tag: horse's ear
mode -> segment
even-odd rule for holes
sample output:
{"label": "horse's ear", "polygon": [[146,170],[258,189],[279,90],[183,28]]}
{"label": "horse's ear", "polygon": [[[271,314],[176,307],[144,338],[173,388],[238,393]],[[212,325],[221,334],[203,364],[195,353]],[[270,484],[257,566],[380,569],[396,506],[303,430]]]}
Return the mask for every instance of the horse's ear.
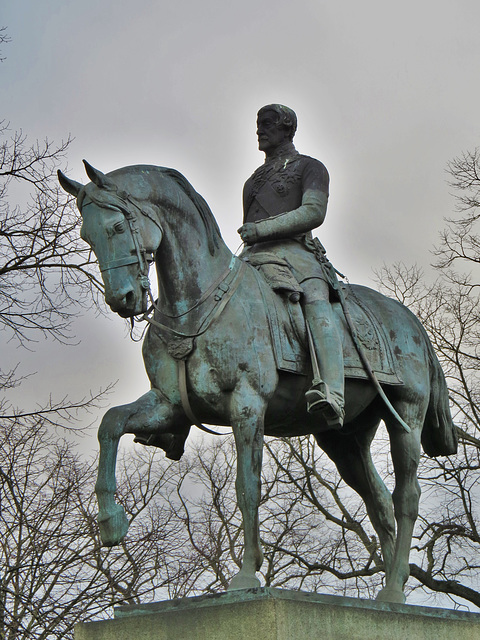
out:
{"label": "horse's ear", "polygon": [[108,188],[111,183],[104,173],[95,168],[91,165],[85,160],[82,160],[85,166],[86,172],[91,181],[98,187],[103,188]]}
{"label": "horse's ear", "polygon": [[83,187],[82,184],[70,179],[64,174],[59,170],[57,172],[58,179],[61,186],[65,191],[74,196],[77,197],[79,192]]}

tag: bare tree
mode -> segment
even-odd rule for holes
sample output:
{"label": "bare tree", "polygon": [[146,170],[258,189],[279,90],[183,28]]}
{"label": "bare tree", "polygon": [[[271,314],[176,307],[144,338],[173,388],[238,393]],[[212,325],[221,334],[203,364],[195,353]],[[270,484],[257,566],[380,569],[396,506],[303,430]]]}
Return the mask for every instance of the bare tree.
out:
{"label": "bare tree", "polygon": [[456,157],[448,166],[450,181],[457,203],[455,215],[449,220],[436,249],[435,280],[429,282],[419,269],[399,264],[383,268],[377,275],[384,291],[405,303],[419,316],[427,330],[446,374],[453,414],[460,440],[459,455],[443,459],[423,459],[420,471],[426,499],[418,522],[415,547],[418,561],[411,564],[411,575],[428,590],[446,594],[456,600],[460,598],[480,607],[480,578],[478,557],[480,552],[480,514],[478,506],[480,475],[480,277],[477,267],[480,262],[480,238],[477,231],[480,214],[480,149]]}
{"label": "bare tree", "polygon": [[[262,496],[260,508],[260,534],[265,557],[261,572],[265,586],[316,591],[328,590],[347,595],[371,595],[380,584],[383,565],[378,545],[363,506],[342,483],[332,464],[310,438],[269,439],[266,444],[262,474]],[[195,445],[176,478],[178,496],[170,495],[171,507],[183,524],[189,536],[182,553],[190,568],[185,573],[186,579],[179,592],[182,596],[224,590],[241,565],[242,547],[241,515],[236,504],[235,487],[236,453],[232,437],[223,440]]]}
{"label": "bare tree", "polygon": [[[7,31],[6,27],[0,27],[0,45],[10,42],[10,39],[7,33]],[[2,62],[5,60],[5,56],[0,52],[0,62]]]}
{"label": "bare tree", "polygon": [[[82,412],[98,407],[99,395],[95,394],[78,401],[68,399],[48,400],[33,409],[13,407],[7,393],[21,382],[15,371],[0,371],[0,638],[7,640],[23,638],[70,638],[75,621],[101,616],[116,601],[129,601],[157,587],[147,583],[137,569],[141,563],[136,552],[125,542],[126,555],[101,549],[96,530],[92,497],[93,465],[80,460],[72,451],[72,445],[62,439],[61,432],[86,422],[74,422]],[[36,339],[39,333],[61,341],[68,340],[70,319],[78,313],[78,302],[85,300],[92,306],[92,294],[102,289],[91,268],[93,261],[89,252],[79,240],[79,215],[57,185],[55,170],[60,163],[64,165],[70,138],[56,145],[49,141],[29,143],[21,131],[11,132],[4,121],[0,126],[0,329],[3,340],[12,339],[23,346]],[[150,530],[161,540],[164,513],[152,510]],[[5,29],[0,29],[0,45],[9,42]],[[134,520],[137,513],[132,507],[128,513]],[[144,460],[142,464],[147,478],[149,471]],[[153,555],[146,564],[155,567]]]}
{"label": "bare tree", "polygon": [[456,201],[456,216],[448,220],[448,225],[441,236],[441,243],[436,252],[438,257],[437,268],[443,270],[455,264],[463,268],[467,265],[469,269],[480,261],[479,240],[477,225],[480,214],[480,149],[476,148],[473,152],[466,152],[450,162],[448,168],[450,179],[449,184],[453,188]]}
{"label": "bare tree", "polygon": [[125,482],[119,486],[118,493],[131,523],[131,533],[119,548],[102,549],[96,522],[96,506],[92,491],[96,462],[84,460],[73,453],[71,444],[61,439],[52,429],[52,419],[48,426],[38,417],[11,421],[1,429],[0,443],[0,637],[5,640],[73,638],[74,624],[112,616],[112,606],[149,600],[174,594],[187,579],[184,555],[185,541],[184,529],[172,513],[168,495],[176,491],[171,479],[170,464],[159,461],[159,456],[145,450],[129,452],[121,466]]}
{"label": "bare tree", "polygon": [[[78,309],[78,303],[74,308],[72,301],[86,300],[92,305],[92,294],[102,289],[92,267],[93,261],[89,250],[79,238],[79,214],[57,184],[55,170],[64,160],[71,138],[56,145],[47,140],[30,144],[20,130],[9,136],[8,127],[4,122],[0,129],[0,327],[8,337],[13,336],[23,344],[40,331],[62,341],[66,339],[69,322]],[[12,206],[10,192],[13,186],[15,196],[24,202]]]}
{"label": "bare tree", "polygon": [[[0,328],[6,338],[14,337],[20,343],[26,343],[40,332],[60,340],[66,340],[69,323],[74,312],[71,301],[85,300],[92,304],[92,294],[102,290],[102,284],[91,267],[94,262],[89,249],[81,241],[78,233],[80,217],[72,202],[60,188],[56,176],[57,166],[65,164],[66,152],[71,142],[70,137],[56,145],[47,139],[30,143],[22,130],[10,132],[8,123],[4,119],[0,124]],[[4,26],[0,30],[0,45],[11,41]],[[0,56],[0,63],[6,58]]]}
{"label": "bare tree", "polygon": [[460,441],[458,455],[439,459],[422,458],[419,473],[423,495],[413,551],[416,561],[411,564],[411,574],[427,591],[446,594],[457,603],[459,598],[480,606],[480,589],[478,556],[480,549],[478,500],[480,459],[480,425],[479,418],[480,404],[479,299],[475,287],[465,283],[467,277],[442,265],[434,282],[426,285],[425,278],[418,269],[396,265],[381,270],[379,277],[384,289],[400,299],[404,298],[412,310],[419,316],[428,332],[446,375],[452,410]]}

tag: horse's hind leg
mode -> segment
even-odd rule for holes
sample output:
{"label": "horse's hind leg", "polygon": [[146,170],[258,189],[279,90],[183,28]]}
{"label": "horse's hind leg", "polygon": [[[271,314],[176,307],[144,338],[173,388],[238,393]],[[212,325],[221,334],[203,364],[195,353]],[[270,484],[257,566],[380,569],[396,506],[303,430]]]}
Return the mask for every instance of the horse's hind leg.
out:
{"label": "horse's hind leg", "polygon": [[386,574],[388,574],[393,561],[395,545],[395,521],[391,494],[378,474],[371,457],[370,446],[378,425],[378,418],[369,421],[373,426],[368,427],[367,416],[362,417],[362,429],[351,435],[343,435],[337,432],[325,432],[316,437],[319,444],[334,462],[343,480],[360,495],[365,504],[369,518],[379,538]]}
{"label": "horse's hind leg", "polygon": [[395,488],[393,492],[393,499],[397,530],[395,550],[392,565],[386,579],[385,587],[378,593],[377,600],[399,603],[405,603],[404,587],[409,575],[409,557],[414,526],[418,515],[418,507],[421,490],[417,477],[417,473],[421,449],[421,431],[426,409],[422,402],[412,403],[395,403],[395,408],[411,428],[410,434],[403,430],[393,417],[386,417],[386,421],[391,443],[391,452],[395,475]]}
{"label": "horse's hind leg", "polygon": [[128,529],[129,523],[125,514],[123,507],[115,502],[115,494],[116,488],[115,471],[117,454],[120,437],[126,433],[143,434],[154,433],[164,426],[168,427],[172,412],[170,406],[164,402],[159,394],[152,390],[131,404],[111,408],[104,416],[99,427],[98,436],[100,451],[97,480],[95,488],[99,505],[98,520],[102,542],[106,546],[112,546],[121,542]]}

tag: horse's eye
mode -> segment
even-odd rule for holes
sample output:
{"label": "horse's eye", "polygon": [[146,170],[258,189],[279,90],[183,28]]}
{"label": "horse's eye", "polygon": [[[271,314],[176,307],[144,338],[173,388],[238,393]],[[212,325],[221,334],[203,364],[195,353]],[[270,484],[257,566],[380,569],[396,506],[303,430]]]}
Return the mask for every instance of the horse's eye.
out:
{"label": "horse's eye", "polygon": [[124,221],[119,221],[114,224],[114,229],[115,233],[124,233],[125,231],[125,225]]}

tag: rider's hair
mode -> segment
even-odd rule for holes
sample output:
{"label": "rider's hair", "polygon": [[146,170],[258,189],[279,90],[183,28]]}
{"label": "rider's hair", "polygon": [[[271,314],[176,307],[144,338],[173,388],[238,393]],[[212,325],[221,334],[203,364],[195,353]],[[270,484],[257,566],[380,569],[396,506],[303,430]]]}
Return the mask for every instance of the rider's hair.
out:
{"label": "rider's hair", "polygon": [[268,111],[274,111],[277,115],[277,124],[284,127],[289,130],[289,139],[293,140],[297,127],[297,116],[293,110],[281,104],[271,104],[263,107],[258,111],[257,118],[265,112]]}

